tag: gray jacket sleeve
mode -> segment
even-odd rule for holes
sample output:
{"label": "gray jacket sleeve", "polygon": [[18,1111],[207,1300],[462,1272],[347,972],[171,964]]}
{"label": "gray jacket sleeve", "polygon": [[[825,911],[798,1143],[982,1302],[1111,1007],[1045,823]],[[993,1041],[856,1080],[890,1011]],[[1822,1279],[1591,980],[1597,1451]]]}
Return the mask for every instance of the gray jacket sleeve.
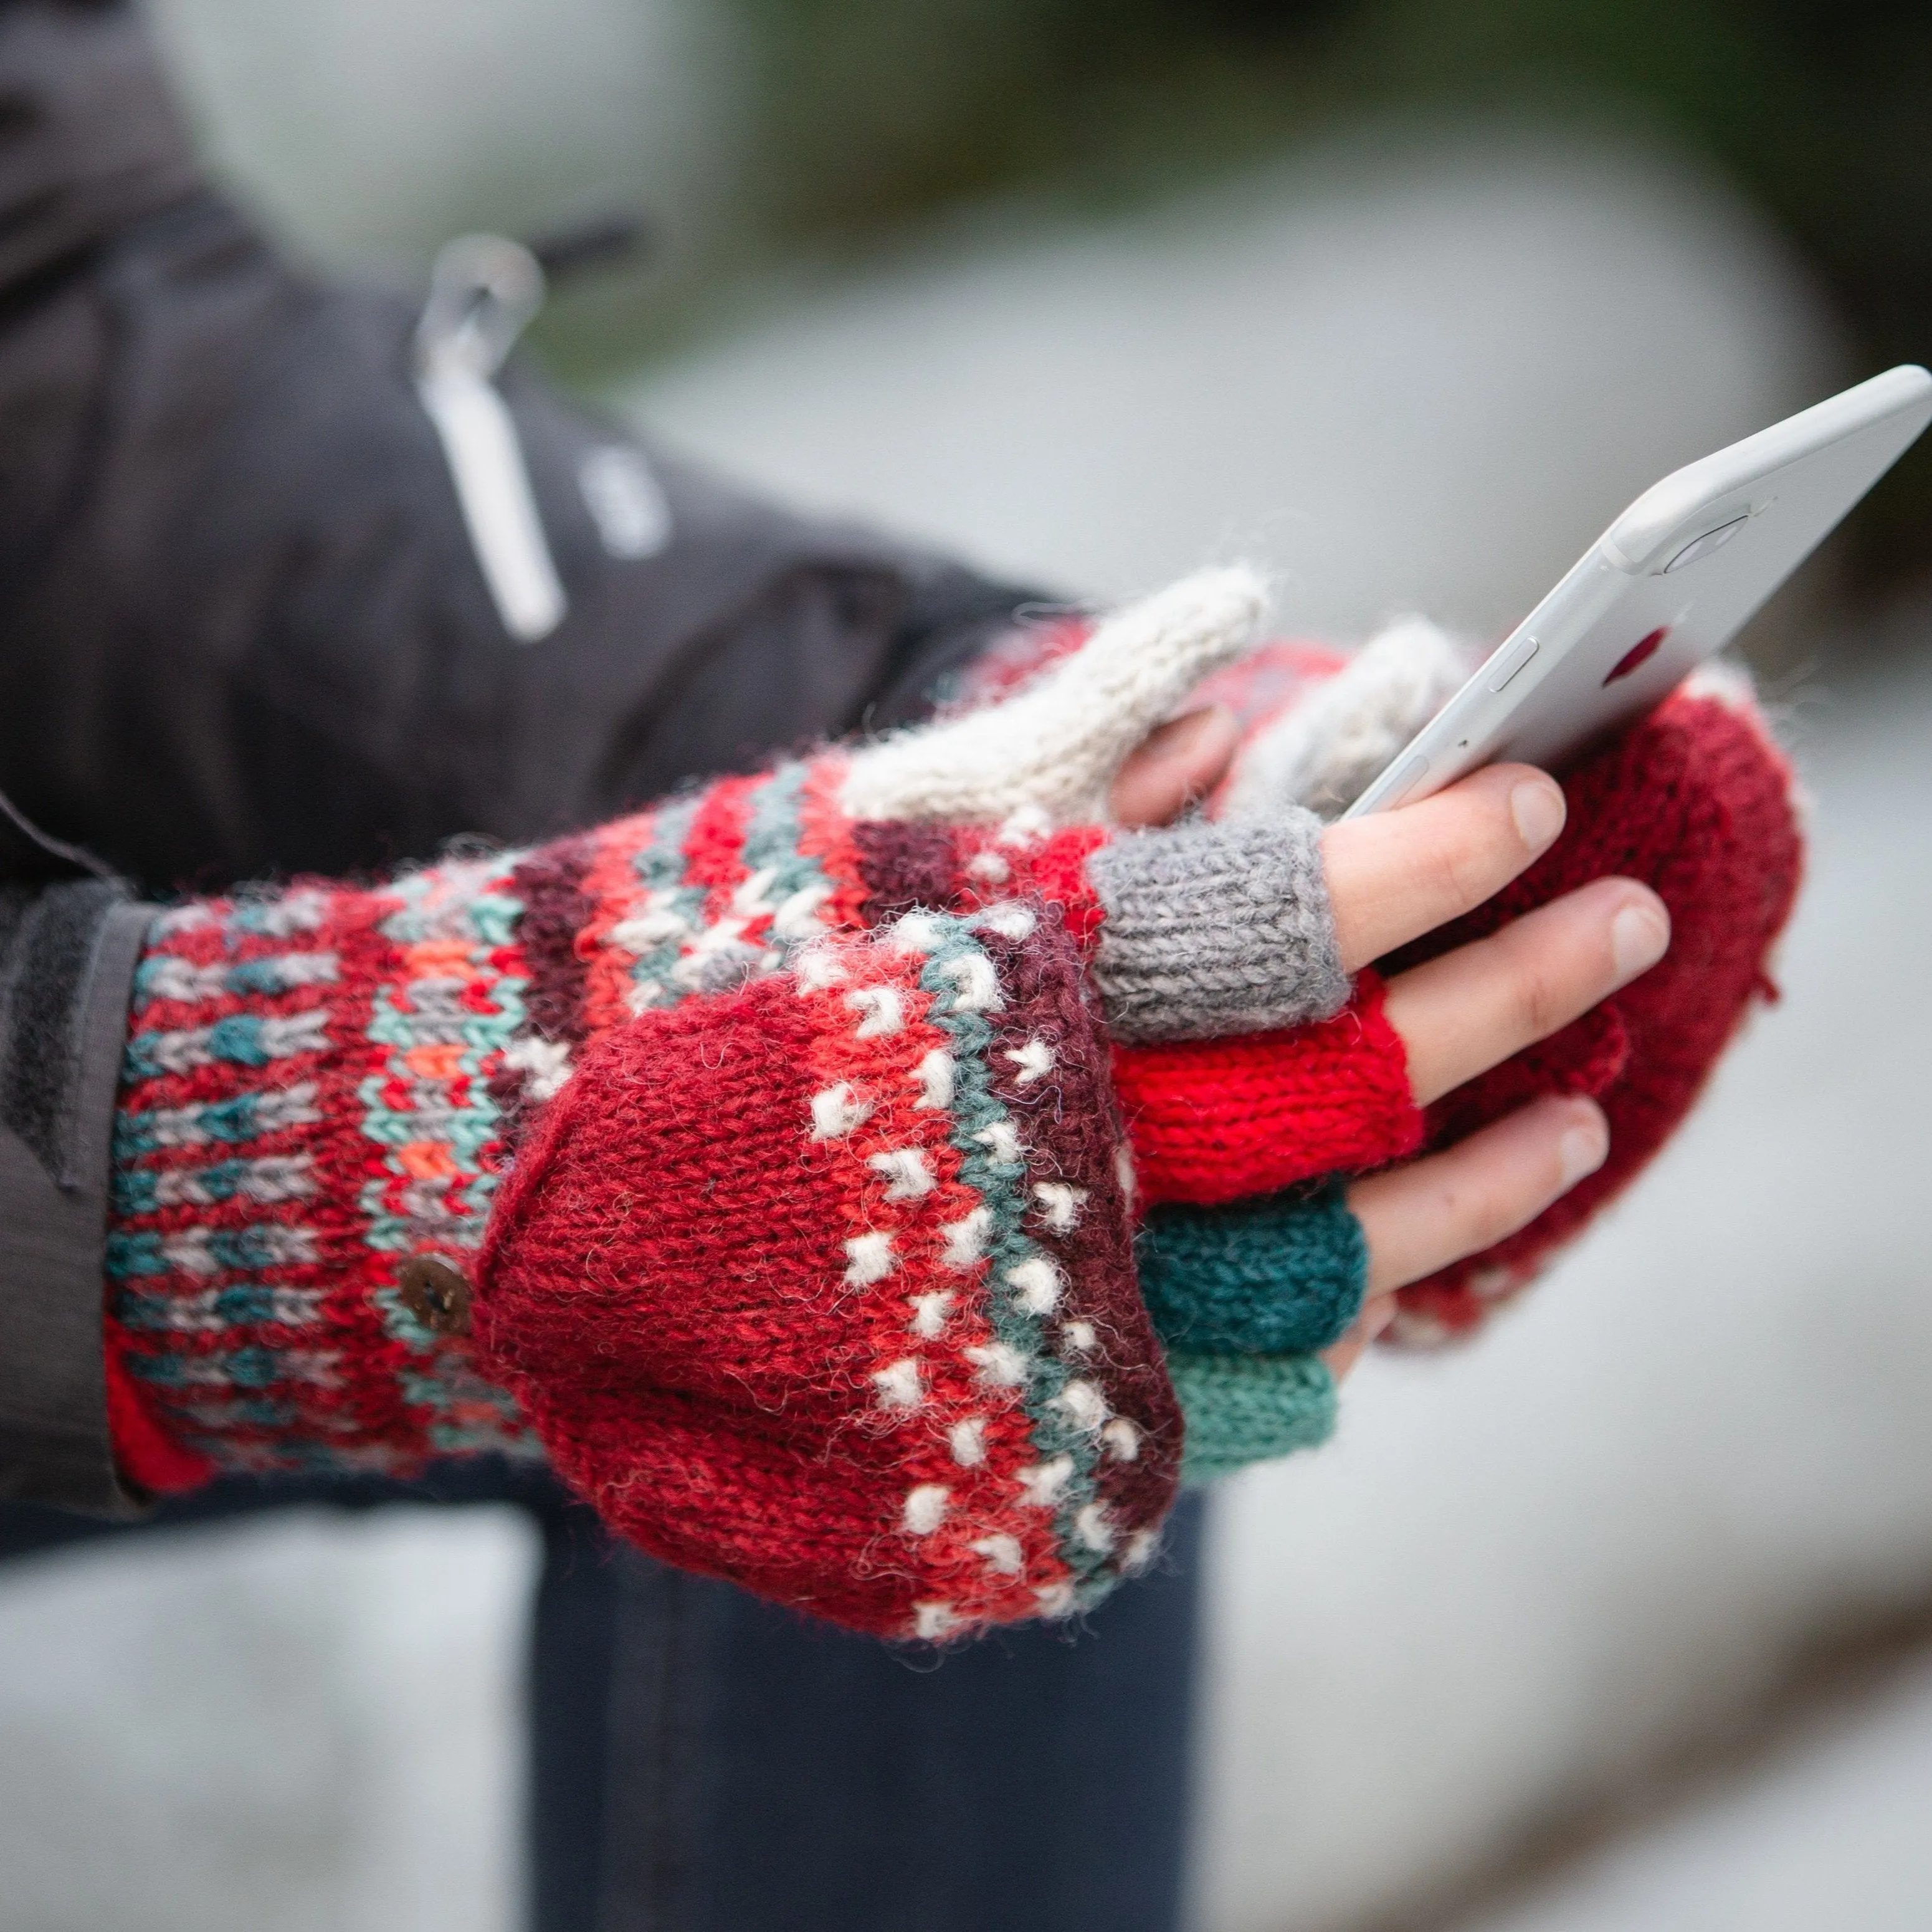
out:
{"label": "gray jacket sleeve", "polygon": [[134,902],[115,883],[86,878],[0,890],[0,1498],[121,1514],[134,1506],[116,1475],[109,1441],[102,1358],[103,1265],[110,1139],[133,972],[152,909]]}

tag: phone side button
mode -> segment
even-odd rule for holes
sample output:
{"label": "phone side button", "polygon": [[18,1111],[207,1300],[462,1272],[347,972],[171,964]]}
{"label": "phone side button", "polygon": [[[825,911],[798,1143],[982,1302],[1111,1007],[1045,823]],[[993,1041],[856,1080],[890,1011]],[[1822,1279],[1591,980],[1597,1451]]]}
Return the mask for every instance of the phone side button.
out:
{"label": "phone side button", "polygon": [[1393,808],[1401,805],[1430,769],[1430,761],[1426,757],[1418,755],[1410,758],[1395,775],[1386,802],[1386,808]]}
{"label": "phone side button", "polygon": [[1538,652],[1538,642],[1533,636],[1521,639],[1487,680],[1487,688],[1492,692],[1499,692],[1505,688]]}

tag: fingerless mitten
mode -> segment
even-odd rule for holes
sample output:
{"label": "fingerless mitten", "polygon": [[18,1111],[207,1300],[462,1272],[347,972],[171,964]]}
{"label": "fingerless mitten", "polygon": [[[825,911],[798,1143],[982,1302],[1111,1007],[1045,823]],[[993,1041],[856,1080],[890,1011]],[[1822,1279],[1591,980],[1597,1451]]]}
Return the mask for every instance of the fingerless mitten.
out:
{"label": "fingerless mitten", "polygon": [[[1650,1012],[1630,994],[1423,1117],[1372,973],[1349,988],[1335,955],[1313,812],[1284,799],[1263,815],[1129,835],[1104,824],[1098,802],[1113,764],[1252,621],[1252,586],[1218,576],[1112,620],[995,711],[714,786],[537,851],[448,862],[368,892],[319,884],[164,914],[139,975],[118,1143],[109,1339],[116,1448],[134,1480],[164,1490],[229,1468],[402,1471],[480,1448],[545,1454],[616,1526],[657,1553],[866,1629],[932,1636],[1088,1603],[1147,1554],[1179,1465],[1204,1478],[1321,1439],[1335,1395],[1319,1356],[1358,1309],[1366,1266],[1346,1178],[1452,1138],[1551,1086],[1599,1094],[1640,1165],[1674,1121],[1742,1010],[1796,876],[1784,766],[1744,711],[1690,726],[1681,698],[1625,741],[1616,768],[1579,767],[1565,840],[1469,932],[1614,866],[1652,880],[1709,919],[1702,972]],[[1537,1230],[1405,1298],[1410,1333],[1453,1329],[1541,1254]],[[1630,1085],[1628,1130],[1615,1092],[1630,1076],[1634,1012],[1672,1082]],[[1632,842],[1659,782],[1676,801],[1675,844]],[[1608,1190],[1586,1184],[1580,1214],[1538,1226],[1561,1240]],[[1320,690],[1306,656],[1282,675]]]}
{"label": "fingerless mitten", "polygon": [[[542,1448],[613,1522],[658,1553],[866,1629],[931,1636],[1088,1602],[1145,1553],[1175,1479],[1180,1419],[1131,1264],[1131,1154],[1113,1097],[1109,1026],[1136,1041],[1327,1014],[1344,997],[1310,815],[1273,829],[1111,838],[1103,826],[1058,829],[996,770],[972,778],[994,820],[858,816],[855,808],[920,809],[903,740],[722,783],[636,818],[534,852],[448,862],[368,891],[316,884],[163,915],[138,976],[118,1135],[109,1328],[118,1445],[130,1477],[159,1490],[228,1468],[407,1472],[437,1454]],[[1197,1119],[1184,1160],[1148,1141],[1155,1198],[1225,1191]],[[1178,651],[1176,625],[1140,616],[1130,641]],[[1229,1141],[1265,1141],[1265,1079]],[[932,795],[956,810],[970,791],[962,757]],[[926,740],[925,776],[946,769],[948,727]],[[1293,1181],[1308,1163],[1286,1154],[1264,1178]]]}

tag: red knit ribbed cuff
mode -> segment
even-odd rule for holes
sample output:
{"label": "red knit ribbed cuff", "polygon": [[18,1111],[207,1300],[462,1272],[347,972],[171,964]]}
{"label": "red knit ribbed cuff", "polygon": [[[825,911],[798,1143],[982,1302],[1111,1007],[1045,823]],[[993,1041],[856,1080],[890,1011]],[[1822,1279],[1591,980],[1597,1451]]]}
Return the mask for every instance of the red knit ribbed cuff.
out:
{"label": "red knit ribbed cuff", "polygon": [[1424,1118],[1411,1098],[1405,1048],[1384,1014],[1384,987],[1372,971],[1362,974],[1349,1006],[1329,1021],[1298,1028],[1230,1040],[1115,1048],[1114,1084],[1130,1127],[1142,1202],[1213,1205],[1268,1193],[1330,1172],[1370,1170],[1413,1154],[1421,1144]]}

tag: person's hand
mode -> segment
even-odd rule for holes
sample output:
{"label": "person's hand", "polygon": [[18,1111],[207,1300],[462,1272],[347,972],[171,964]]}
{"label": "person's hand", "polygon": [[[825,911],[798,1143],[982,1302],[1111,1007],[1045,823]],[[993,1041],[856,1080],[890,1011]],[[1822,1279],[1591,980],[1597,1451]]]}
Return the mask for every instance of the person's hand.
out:
{"label": "person's hand", "polygon": [[[1406,1048],[1414,1099],[1424,1106],[1573,1021],[1659,962],[1670,944],[1670,916],[1656,892],[1632,880],[1607,878],[1566,895],[1484,938],[1396,976],[1389,982],[1385,1012]],[[1363,1226],[1370,1256],[1367,1297],[1358,1323],[1330,1357],[1330,1367],[1343,1372],[1394,1314],[1394,1291],[1507,1238],[1601,1165],[1609,1150],[1608,1125],[1595,1102],[1582,1097],[1541,1100],[1442,1152],[1354,1184],[1348,1203]],[[1324,857],[1343,962],[1352,972],[1446,923],[1493,896],[1553,843],[1564,824],[1564,794],[1552,778],[1526,766],[1492,766],[1414,807],[1334,825],[1324,837]]]}
{"label": "person's hand", "polygon": [[[1399,975],[1389,982],[1385,1012],[1406,1049],[1414,1100],[1423,1107],[1573,1021],[1661,959],[1670,944],[1670,916],[1658,895],[1636,881],[1607,878],[1540,908],[1496,934]],[[1603,1111],[1591,1100],[1550,1098],[1525,1108],[1449,1150],[1354,1183],[1347,1198],[1364,1230],[1370,1257],[1367,1292],[1358,1320],[1323,1358],[1340,1378],[1395,1315],[1395,1291],[1507,1238],[1603,1163],[1610,1145]],[[1564,822],[1564,794],[1552,778],[1526,766],[1491,766],[1418,806],[1332,826],[1323,838],[1324,862],[1343,965],[1352,974],[1472,910],[1507,885],[1554,842]],[[1232,714],[1215,706],[1190,712],[1154,732],[1116,777],[1110,800],[1115,817],[1128,826],[1166,824],[1220,782],[1239,740]]]}

